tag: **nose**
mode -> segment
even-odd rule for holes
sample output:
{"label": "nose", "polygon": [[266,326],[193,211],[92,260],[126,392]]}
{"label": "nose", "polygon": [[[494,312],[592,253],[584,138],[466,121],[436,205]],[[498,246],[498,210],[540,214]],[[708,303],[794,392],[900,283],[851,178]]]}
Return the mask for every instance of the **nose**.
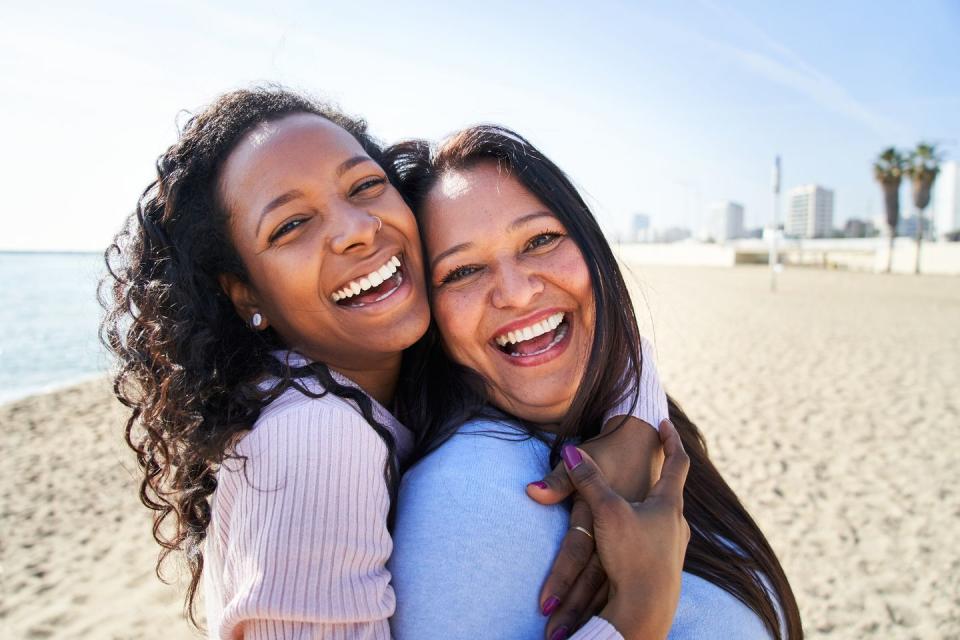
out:
{"label": "nose", "polygon": [[347,206],[333,213],[336,229],[331,235],[330,241],[332,250],[337,253],[346,253],[364,249],[373,245],[375,236],[381,224],[374,215],[362,209]]}
{"label": "nose", "polygon": [[544,282],[537,273],[525,269],[514,263],[508,263],[497,268],[495,275],[495,281],[491,297],[491,303],[498,308],[522,308],[528,306],[544,289]]}

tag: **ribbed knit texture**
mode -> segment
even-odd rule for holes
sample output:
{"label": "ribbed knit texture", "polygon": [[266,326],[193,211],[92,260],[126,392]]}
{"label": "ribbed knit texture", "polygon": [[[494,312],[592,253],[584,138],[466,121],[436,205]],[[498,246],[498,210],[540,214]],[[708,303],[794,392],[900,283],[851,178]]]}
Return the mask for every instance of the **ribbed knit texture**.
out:
{"label": "ribbed knit texture", "polygon": [[[227,639],[390,638],[388,620],[396,607],[386,563],[393,549],[387,526],[389,497],[383,471],[387,453],[385,444],[351,402],[330,394],[316,400],[290,389],[268,407],[254,427],[237,445],[237,454],[248,457],[245,471],[242,460],[230,460],[220,468],[205,549],[204,581],[209,637]],[[402,457],[409,453],[412,443],[411,433],[378,405],[375,416],[394,433]],[[334,376],[343,384],[352,384],[341,376]]]}
{"label": "ribbed knit texture", "polygon": [[665,394],[657,370],[653,346],[646,338],[640,337],[642,362],[641,373],[638,388],[637,404],[630,410],[635,396],[628,393],[617,406],[606,414],[605,420],[609,420],[615,417],[632,415],[646,422],[659,431],[660,422],[668,417],[668,407]]}

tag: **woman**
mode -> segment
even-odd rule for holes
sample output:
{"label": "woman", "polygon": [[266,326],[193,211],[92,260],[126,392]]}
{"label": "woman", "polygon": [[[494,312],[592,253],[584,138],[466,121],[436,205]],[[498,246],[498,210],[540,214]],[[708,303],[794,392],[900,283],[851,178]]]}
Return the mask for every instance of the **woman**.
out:
{"label": "woman", "polygon": [[[403,352],[423,335],[429,320],[418,231],[413,215],[385,173],[382,152],[363,125],[328,107],[284,91],[269,89],[228,93],[188,122],[179,139],[157,162],[157,176],[107,255],[114,281],[103,328],[105,341],[120,360],[114,392],[132,411],[125,434],[142,467],[141,498],[155,513],[154,536],[166,551],[185,550],[191,573],[187,597],[190,612],[202,576],[206,587],[207,620],[211,636],[223,638],[328,637],[388,637],[394,598],[385,564],[391,549],[389,522],[401,465],[411,456],[414,435],[386,410],[394,401]],[[622,588],[608,621],[595,619],[592,638],[618,638],[672,613],[672,568],[684,548],[679,511],[640,507],[616,521],[619,528],[629,532],[650,517],[670,534],[665,544],[641,546],[612,538],[604,550],[622,560],[608,571]],[[666,577],[637,578],[640,559]],[[629,606],[643,596],[640,616]],[[659,598],[646,602],[651,587]]]}
{"label": "woman", "polygon": [[[616,395],[605,392],[641,357],[629,346],[639,344],[630,298],[611,251],[589,209],[564,174],[525,139],[506,129],[482,126],[462,131],[434,150],[419,142],[400,144],[390,152],[400,172],[400,187],[418,215],[423,237],[436,333],[423,344],[421,384],[402,396],[420,416],[430,454],[407,473],[402,486],[391,567],[401,607],[393,622],[397,638],[445,637],[422,633],[453,617],[474,623],[460,629],[489,637],[540,637],[545,621],[521,597],[543,581],[552,554],[568,526],[563,508],[546,509],[528,502],[520,486],[541,474],[569,441],[594,436]],[[786,576],[762,533],[709,460],[701,435],[672,400],[669,408],[692,462],[684,493],[685,515],[693,531],[685,565],[683,593],[671,637],[801,638],[799,613]],[[545,317],[561,319],[551,330],[517,344],[516,329]],[[583,610],[552,621],[546,636],[552,640],[565,637]],[[511,630],[472,611],[510,610]],[[491,589],[483,577],[488,574],[511,576]],[[540,602],[546,608],[557,606],[547,587]],[[441,511],[432,497],[443,490],[449,496]],[[493,546],[499,554],[480,552]],[[529,487],[532,497],[543,488]]]}

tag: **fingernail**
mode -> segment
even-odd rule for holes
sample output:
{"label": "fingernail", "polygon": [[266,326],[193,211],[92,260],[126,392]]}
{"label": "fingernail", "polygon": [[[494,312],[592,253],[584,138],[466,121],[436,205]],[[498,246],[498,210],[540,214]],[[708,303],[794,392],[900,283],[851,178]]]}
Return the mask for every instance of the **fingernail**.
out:
{"label": "fingernail", "polygon": [[559,606],[560,602],[559,598],[555,596],[550,596],[544,603],[542,607],[542,613],[544,616],[548,616]]}
{"label": "fingernail", "polygon": [[550,638],[550,640],[564,640],[568,637],[569,631],[568,627],[564,626],[559,626],[553,633]]}
{"label": "fingernail", "polygon": [[576,447],[572,445],[565,445],[562,450],[562,457],[566,466],[569,470],[573,470],[581,464],[583,460],[582,455]]}
{"label": "fingernail", "polygon": [[532,482],[527,485],[529,486],[533,486],[540,489],[545,490],[549,488],[548,486],[545,482],[541,481],[535,481],[537,482]]}

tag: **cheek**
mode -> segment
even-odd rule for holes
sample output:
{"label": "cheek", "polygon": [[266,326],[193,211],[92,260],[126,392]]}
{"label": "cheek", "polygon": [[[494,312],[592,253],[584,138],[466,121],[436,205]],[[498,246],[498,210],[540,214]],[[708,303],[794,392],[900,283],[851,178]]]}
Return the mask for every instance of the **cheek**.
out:
{"label": "cheek", "polygon": [[574,299],[585,315],[589,314],[591,318],[594,314],[594,299],[589,269],[581,253],[571,241],[556,254],[548,268],[554,275],[555,282],[568,295]]}
{"label": "cheek", "polygon": [[476,296],[467,291],[447,291],[434,295],[432,302],[432,313],[447,352],[452,359],[460,364],[476,367],[477,358],[482,352],[485,346],[478,334],[478,327],[482,326],[483,305],[479,304]]}

